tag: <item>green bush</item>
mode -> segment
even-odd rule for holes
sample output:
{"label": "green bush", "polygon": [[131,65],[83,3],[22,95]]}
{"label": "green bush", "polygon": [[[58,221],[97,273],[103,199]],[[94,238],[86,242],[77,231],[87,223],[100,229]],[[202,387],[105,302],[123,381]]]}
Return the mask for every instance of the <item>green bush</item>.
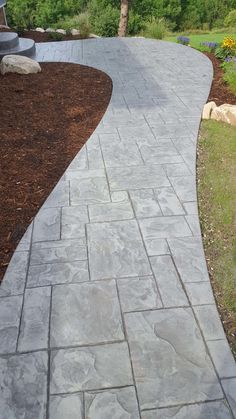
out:
{"label": "green bush", "polygon": [[91,26],[89,21],[89,17],[88,13],[84,12],[85,13],[81,13],[78,17],[78,26],[80,33],[81,37],[86,38],[88,37],[91,31]]}
{"label": "green bush", "polygon": [[119,23],[120,13],[119,9],[111,6],[110,4],[106,5],[106,3],[102,4],[102,0],[91,0],[88,7],[89,18],[93,32],[100,36],[111,37],[116,36],[118,32],[118,27]]}
{"label": "green bush", "polygon": [[131,10],[129,14],[128,29],[128,34],[131,35],[135,35],[139,33],[144,29],[145,25],[145,23],[143,19],[140,15],[136,14]]}
{"label": "green bush", "polygon": [[79,15],[77,15],[73,17],[67,17],[67,18],[63,20],[59,20],[56,24],[52,25],[55,29],[61,28],[67,31],[67,33],[70,33],[71,29],[76,29],[80,31],[80,33],[81,37],[86,38],[88,37],[91,31],[91,26],[89,22],[89,18],[88,13],[84,12]]}
{"label": "green bush", "polygon": [[147,22],[146,23],[145,28],[143,33],[145,37],[149,38],[158,39],[162,39],[166,36],[167,30],[167,28],[165,20],[163,19],[152,18],[152,19]]}
{"label": "green bush", "polygon": [[53,41],[62,41],[63,39],[63,34],[56,32],[50,32],[49,34],[49,38]]}
{"label": "green bush", "polygon": [[57,22],[61,20],[65,20],[69,16],[77,15],[85,9],[87,2],[86,0],[8,0],[7,7],[7,15],[10,25],[19,28],[32,28],[36,26],[41,26],[45,28],[51,26]]}
{"label": "green bush", "polygon": [[33,27],[34,27],[35,23],[36,11],[36,4],[35,0],[21,0],[20,2],[17,0],[9,0],[7,4],[7,14],[8,22],[11,26],[16,28],[19,32],[23,31],[23,29],[29,29]]}
{"label": "green bush", "polygon": [[224,21],[224,25],[227,27],[236,27],[236,10],[234,9],[235,10],[231,10],[225,18]]}

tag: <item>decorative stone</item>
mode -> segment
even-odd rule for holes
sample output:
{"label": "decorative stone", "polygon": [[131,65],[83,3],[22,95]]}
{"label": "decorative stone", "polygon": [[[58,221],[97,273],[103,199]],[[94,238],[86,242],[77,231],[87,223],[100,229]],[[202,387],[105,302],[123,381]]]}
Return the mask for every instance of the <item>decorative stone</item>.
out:
{"label": "decorative stone", "polygon": [[45,31],[45,32],[50,33],[55,32],[55,29],[51,28],[47,28]]}
{"label": "decorative stone", "polygon": [[26,74],[31,74],[41,72],[41,68],[38,62],[29,58],[29,57],[22,56],[16,55],[7,55],[3,57],[3,58],[0,65],[0,70],[1,74],[11,73]]}
{"label": "decorative stone", "polygon": [[211,118],[211,114],[214,108],[215,110],[216,106],[216,105],[214,101],[212,101],[208,103],[204,105],[204,106],[202,114],[202,119],[209,119]]}
{"label": "decorative stone", "polygon": [[43,28],[39,27],[38,27],[34,30],[38,32],[44,33],[45,31]]}
{"label": "decorative stone", "polygon": [[236,126],[236,105],[232,105],[224,104],[222,105],[214,108],[211,115],[211,119],[224,122],[232,125]]}
{"label": "decorative stone", "polygon": [[80,34],[80,31],[76,29],[71,29],[71,35],[76,36]]}
{"label": "decorative stone", "polygon": [[62,35],[66,35],[66,30],[62,29],[56,29],[56,32],[62,34]]}

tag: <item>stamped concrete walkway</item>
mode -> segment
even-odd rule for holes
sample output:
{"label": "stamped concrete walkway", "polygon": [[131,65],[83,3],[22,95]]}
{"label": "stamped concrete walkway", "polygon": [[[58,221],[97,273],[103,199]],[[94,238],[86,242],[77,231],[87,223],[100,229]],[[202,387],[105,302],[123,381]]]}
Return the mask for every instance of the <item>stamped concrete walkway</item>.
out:
{"label": "stamped concrete walkway", "polygon": [[71,164],[30,227],[14,255],[0,290],[0,419],[227,419],[236,417],[236,367],[225,337],[217,312],[210,284],[201,241],[196,198],[196,146],[201,110],[207,99],[212,77],[212,66],[206,57],[189,48],[167,43],[140,39],[101,39],[41,45],[37,47],[37,59],[47,61],[62,61],[79,63],[102,69],[112,77],[114,89],[110,105],[101,123],[87,143]]}

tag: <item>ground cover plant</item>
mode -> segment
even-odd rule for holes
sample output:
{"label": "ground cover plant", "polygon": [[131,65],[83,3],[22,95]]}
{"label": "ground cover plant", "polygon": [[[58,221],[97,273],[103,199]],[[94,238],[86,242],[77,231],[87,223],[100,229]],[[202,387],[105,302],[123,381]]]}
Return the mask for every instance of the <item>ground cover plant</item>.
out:
{"label": "ground cover plant", "polygon": [[217,302],[221,316],[227,335],[235,356],[236,356],[236,163],[236,128],[219,122],[210,120],[202,122],[200,133],[198,148],[198,192],[201,226],[208,268]]}
{"label": "ground cover plant", "polygon": [[1,122],[0,145],[1,152],[0,159],[1,174],[0,185],[0,282],[10,260],[11,256],[27,227],[71,161],[92,133],[102,117],[108,105],[112,89],[112,83],[110,78],[98,70],[74,64],[52,63],[44,63],[42,67],[42,72],[34,75],[28,75],[8,74],[0,77],[0,108]]}

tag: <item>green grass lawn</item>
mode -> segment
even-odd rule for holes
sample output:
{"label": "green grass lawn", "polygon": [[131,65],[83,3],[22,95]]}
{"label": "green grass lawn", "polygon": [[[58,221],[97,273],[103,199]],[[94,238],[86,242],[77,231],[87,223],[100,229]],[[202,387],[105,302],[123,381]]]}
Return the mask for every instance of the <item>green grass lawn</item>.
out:
{"label": "green grass lawn", "polygon": [[211,120],[202,122],[199,139],[198,172],[198,193],[201,225],[207,261],[218,305],[234,354],[236,355],[236,241],[236,127],[235,127]]}
{"label": "green grass lawn", "polygon": [[169,36],[165,37],[165,41],[177,42],[177,36],[182,35],[186,36],[190,39],[190,43],[191,47],[198,48],[202,42],[208,41],[210,42],[214,42],[221,43],[225,37],[230,36],[231,36],[236,39],[236,32],[232,33],[226,33],[228,32],[222,33],[211,33],[205,34],[189,35],[183,32],[184,33],[178,34],[174,36]]}

